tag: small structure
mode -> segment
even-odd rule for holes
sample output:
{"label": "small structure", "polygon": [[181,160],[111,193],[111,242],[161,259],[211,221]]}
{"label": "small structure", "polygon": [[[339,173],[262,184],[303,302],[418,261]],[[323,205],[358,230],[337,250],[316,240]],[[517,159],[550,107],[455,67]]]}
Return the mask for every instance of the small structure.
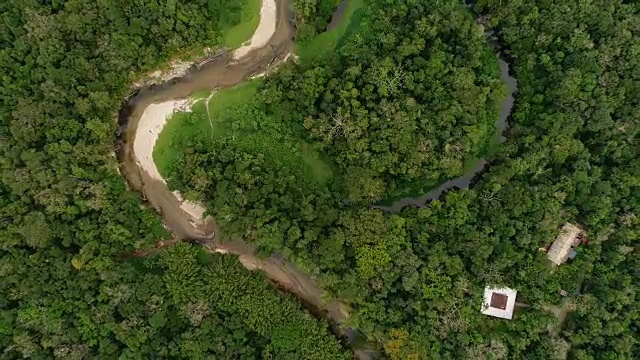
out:
{"label": "small structure", "polygon": [[483,306],[481,310],[483,314],[505,319],[512,319],[514,309],[517,295],[517,291],[509,288],[499,288],[485,287]]}
{"label": "small structure", "polygon": [[555,265],[560,265],[570,258],[573,259],[577,254],[573,248],[581,242],[583,237],[583,230],[574,224],[566,223],[562,228],[560,233],[547,252],[548,259]]}

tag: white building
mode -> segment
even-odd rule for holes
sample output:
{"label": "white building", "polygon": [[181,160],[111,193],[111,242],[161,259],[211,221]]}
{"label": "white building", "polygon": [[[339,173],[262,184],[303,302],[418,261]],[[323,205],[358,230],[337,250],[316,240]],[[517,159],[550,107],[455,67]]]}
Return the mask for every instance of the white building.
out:
{"label": "white building", "polygon": [[517,290],[506,288],[499,288],[485,287],[484,298],[482,309],[482,313],[491,316],[507,319],[512,319],[517,294]]}

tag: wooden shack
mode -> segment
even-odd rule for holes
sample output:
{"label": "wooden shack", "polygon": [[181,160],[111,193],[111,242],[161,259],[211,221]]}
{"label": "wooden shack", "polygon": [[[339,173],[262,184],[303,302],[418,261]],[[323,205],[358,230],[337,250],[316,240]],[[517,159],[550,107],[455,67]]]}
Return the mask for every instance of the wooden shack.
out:
{"label": "wooden shack", "polygon": [[583,237],[583,230],[579,227],[570,223],[565,223],[561,229],[560,233],[547,252],[547,257],[554,265],[560,265],[567,261],[570,257],[573,258],[576,254],[574,247],[579,245]]}

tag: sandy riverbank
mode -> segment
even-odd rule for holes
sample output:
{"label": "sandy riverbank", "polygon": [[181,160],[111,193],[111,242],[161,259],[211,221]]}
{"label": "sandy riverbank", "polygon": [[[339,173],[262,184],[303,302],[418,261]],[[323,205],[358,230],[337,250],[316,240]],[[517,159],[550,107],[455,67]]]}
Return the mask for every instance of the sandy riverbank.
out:
{"label": "sandy riverbank", "polygon": [[[152,104],[147,107],[141,117],[138,124],[138,129],[135,136],[133,146],[133,152],[138,166],[144,170],[151,178],[166,184],[165,180],[160,173],[153,159],[153,150],[159,136],[167,122],[176,112],[183,111],[190,111],[195,101],[188,99],[181,99],[177,100],[170,100],[165,102]],[[206,209],[200,204],[184,199],[179,192],[174,191],[173,194],[180,203],[180,208],[191,217],[193,221],[202,221]]]}
{"label": "sandy riverbank", "polygon": [[[177,99],[151,104],[146,107],[139,121],[133,144],[133,153],[138,166],[152,178],[165,184],[165,180],[160,173],[153,159],[153,150],[161,132],[169,119],[178,111],[190,111],[194,101],[188,99]],[[260,15],[260,22],[250,41],[235,51],[233,55],[233,60],[238,60],[246,56],[255,50],[265,47],[275,34],[278,17],[276,4],[275,0],[263,0]],[[180,208],[191,217],[193,221],[201,221],[206,210],[202,205],[184,199],[179,192],[174,190],[173,194],[180,203]],[[185,62],[173,63],[170,72],[164,73],[158,71],[151,76],[153,82],[184,75],[189,65]],[[207,105],[213,93],[207,99]]]}
{"label": "sandy riverbank", "polygon": [[252,37],[248,42],[248,43],[242,46],[235,51],[233,56],[234,60],[241,59],[254,50],[259,49],[267,45],[275,33],[276,32],[277,16],[277,8],[275,0],[263,0],[260,12],[260,21],[258,26]]}
{"label": "sandy riverbank", "polygon": [[167,122],[173,115],[177,111],[189,111],[193,103],[187,99],[181,99],[179,100],[170,100],[165,102],[152,104],[147,107],[142,115],[138,124],[138,128],[134,140],[133,148],[135,157],[140,167],[156,180],[166,183],[153,160],[153,149],[160,134]]}

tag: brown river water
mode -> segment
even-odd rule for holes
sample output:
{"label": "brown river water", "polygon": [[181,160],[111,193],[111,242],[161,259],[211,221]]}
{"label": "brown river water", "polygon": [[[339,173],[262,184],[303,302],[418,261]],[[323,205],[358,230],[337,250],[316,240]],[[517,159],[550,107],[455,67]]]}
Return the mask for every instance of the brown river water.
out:
{"label": "brown river water", "polygon": [[[119,114],[118,155],[122,172],[131,188],[142,193],[145,200],[160,213],[166,226],[173,234],[175,239],[199,242],[209,251],[235,254],[246,268],[260,270],[281,289],[294,294],[314,315],[330,320],[348,346],[357,335],[352,329],[346,328],[338,330],[336,325],[342,324],[349,316],[346,304],[331,300],[327,302],[322,298],[324,293],[313,278],[299,270],[296,266],[276,255],[264,259],[257,256],[252,246],[240,240],[224,241],[214,235],[219,233],[215,220],[208,218],[204,223],[196,223],[180,207],[180,203],[165,184],[153,178],[138,166],[133,153],[133,143],[140,118],[150,104],[185,98],[198,91],[230,87],[240,83],[280,62],[293,50],[295,30],[290,24],[290,8],[287,0],[277,0],[277,18],[276,32],[265,47],[255,50],[237,62],[232,61],[232,53],[227,53],[198,68],[192,67],[186,75],[158,85],[147,86],[137,90],[135,94],[127,99]],[[468,187],[472,181],[486,166],[487,162],[482,158],[478,165],[460,177],[449,181],[429,193],[419,197],[402,199],[388,207],[377,207],[386,211],[398,211],[408,205],[421,206],[430,200],[437,198],[450,189]],[[502,134],[507,127],[507,120],[513,105],[513,95],[517,88],[515,80],[510,76],[507,63],[499,58],[502,77],[507,86],[508,95],[503,104],[497,124],[498,132]],[[342,21],[347,1],[343,1],[338,7],[328,28],[333,28]],[[354,349],[356,357],[364,359],[373,357],[373,351],[366,349]]]}

